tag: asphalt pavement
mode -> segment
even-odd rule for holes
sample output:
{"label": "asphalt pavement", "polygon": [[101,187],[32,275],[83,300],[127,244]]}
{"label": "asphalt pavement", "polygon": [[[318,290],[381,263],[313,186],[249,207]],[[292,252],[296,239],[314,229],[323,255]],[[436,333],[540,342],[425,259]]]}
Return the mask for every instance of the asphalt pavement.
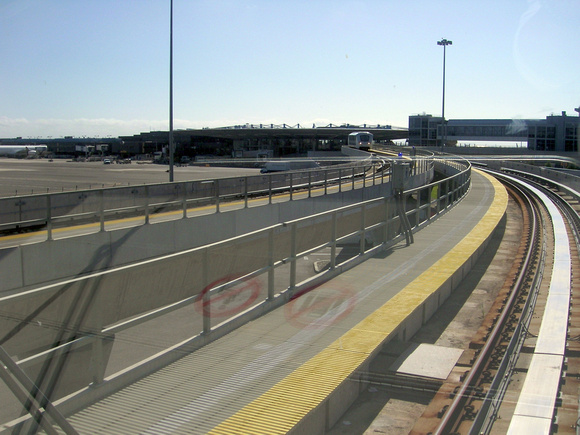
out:
{"label": "asphalt pavement", "polygon": [[[155,164],[148,162],[134,162],[130,164],[104,164],[100,162],[75,162],[71,160],[26,159],[0,158],[0,197],[4,197],[35,194],[55,193],[65,191],[69,191],[155,183],[163,183],[169,181],[168,165]],[[181,181],[259,175],[259,168],[238,168],[195,166],[174,166],[174,181]]]}

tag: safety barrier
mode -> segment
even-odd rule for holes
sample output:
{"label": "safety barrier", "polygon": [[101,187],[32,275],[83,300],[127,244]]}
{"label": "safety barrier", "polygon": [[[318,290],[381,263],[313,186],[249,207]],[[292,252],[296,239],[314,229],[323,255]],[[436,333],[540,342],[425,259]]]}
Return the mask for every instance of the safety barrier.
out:
{"label": "safety barrier", "polygon": [[[349,164],[331,166],[315,170],[293,171],[252,176],[142,185],[23,196],[6,198],[0,198],[0,233],[25,229],[47,228],[47,239],[52,240],[53,227],[89,223],[100,223],[100,230],[104,231],[106,222],[112,220],[140,215],[144,217],[144,224],[148,223],[151,216],[163,212],[181,210],[183,217],[187,217],[187,209],[195,207],[213,207],[214,213],[219,213],[221,204],[233,200],[242,200],[247,208],[249,198],[257,196],[268,197],[269,204],[277,193],[288,192],[291,201],[295,192],[307,190],[309,197],[313,189],[321,189],[326,195],[329,187],[337,185],[341,190],[344,182],[350,180],[354,189],[356,179],[362,179],[364,188],[368,183],[381,184],[390,180],[384,170],[376,170],[384,167],[384,161],[371,158],[364,158]],[[418,158],[415,173],[429,173],[433,166],[431,159]]]}
{"label": "safety barrier", "polygon": [[[0,231],[7,231],[38,227],[46,227],[48,233],[47,238],[51,239],[53,226],[72,225],[79,223],[100,222],[102,231],[107,220],[144,214],[146,224],[151,215],[162,212],[182,209],[185,216],[189,207],[213,206],[215,212],[219,212],[221,203],[235,199],[243,199],[246,203],[251,196],[267,196],[271,202],[273,195],[283,191],[290,192],[290,199],[296,190],[323,188],[325,193],[328,187],[337,184],[339,180],[354,180],[362,177],[378,163],[366,158],[347,165],[338,165],[315,170],[294,171],[253,176],[181,182],[139,185],[131,186],[23,196],[6,198],[0,198]],[[385,175],[374,172],[372,183],[385,181]]]}
{"label": "safety barrier", "polygon": [[[104,378],[116,334],[192,304],[197,315],[192,324],[199,326],[198,334],[194,330],[187,340],[175,345],[173,350],[190,351],[220,337],[244,323],[280,306],[307,289],[333,277],[376,253],[393,245],[405,237],[401,215],[393,197],[385,197],[362,202],[315,215],[271,226],[267,228],[217,243],[158,258],[0,297],[0,345],[35,382],[51,401],[91,385],[91,393],[103,392],[179,357],[180,352],[164,352],[157,357],[151,355],[148,363],[135,370],[124,370],[121,375]],[[403,196],[405,217],[415,231],[443,213],[466,194],[470,185],[471,167],[465,163],[457,164],[451,177],[428,185],[406,190]],[[303,276],[296,265],[299,259],[321,250],[329,253],[328,261],[315,276]],[[355,248],[352,255],[345,256],[345,244]],[[139,361],[126,361],[128,367]]]}

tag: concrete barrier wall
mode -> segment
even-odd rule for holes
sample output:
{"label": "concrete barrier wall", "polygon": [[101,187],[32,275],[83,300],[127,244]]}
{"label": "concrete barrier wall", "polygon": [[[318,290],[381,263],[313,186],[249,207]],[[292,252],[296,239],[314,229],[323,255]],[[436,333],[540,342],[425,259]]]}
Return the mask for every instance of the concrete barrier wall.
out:
{"label": "concrete barrier wall", "polygon": [[[53,343],[68,342],[74,337],[101,333],[102,329],[123,320],[199,295],[212,284],[228,278],[223,282],[267,268],[270,263],[270,236],[272,240],[272,262],[291,261],[293,253],[299,254],[333,240],[332,228],[333,214],[327,214],[288,225],[277,225],[266,231],[259,231],[231,239],[224,243],[212,244],[124,267],[103,267],[106,271],[84,275],[74,279],[0,297],[0,343],[12,355],[16,355],[21,359],[48,349]],[[337,240],[361,229],[361,209],[335,213]],[[105,266],[116,254],[107,248],[94,253],[88,268]],[[379,210],[378,216],[385,216],[383,200],[364,208],[371,212],[375,209]],[[284,282],[281,288],[272,289],[278,293],[286,289],[289,283]]]}
{"label": "concrete barrier wall", "polygon": [[14,224],[25,221],[55,219],[60,221],[79,219],[82,214],[84,219],[98,219],[103,211],[108,215],[117,210],[138,207],[142,210],[148,205],[153,209],[167,207],[168,203],[187,200],[192,206],[197,200],[215,200],[218,195],[222,198],[234,195],[244,197],[246,193],[261,192],[294,186],[306,185],[327,180],[331,180],[353,174],[359,176],[370,167],[370,159],[345,165],[336,165],[313,171],[293,171],[262,175],[181,182],[140,185],[100,189],[92,189],[48,194],[28,195],[12,198],[0,198],[0,224]]}
{"label": "concrete barrier wall", "polygon": [[[198,217],[145,225],[70,238],[54,240],[0,250],[0,272],[4,278],[0,282],[0,293],[14,289],[23,288],[101,270],[197,247],[258,230],[271,225],[319,213],[351,204],[392,194],[390,182],[373,186],[310,198],[273,204]],[[432,170],[409,178],[408,188],[424,185],[432,180],[434,174]]]}
{"label": "concrete barrier wall", "polygon": [[500,164],[496,164],[495,167],[505,167],[537,175],[551,180],[569,187],[576,191],[580,192],[580,178],[577,176],[563,171],[547,168],[543,166],[525,164],[525,163],[507,161]]}
{"label": "concrete barrier wall", "polygon": [[[103,331],[118,323],[195,296],[201,305],[200,295],[220,281],[225,282],[267,267],[271,261],[282,262],[292,261],[292,251],[297,254],[332,240],[332,235],[323,227],[329,227],[333,215],[316,217],[286,225],[275,225],[271,230],[254,232],[225,242],[209,245],[124,267],[116,268],[37,288],[0,297],[0,341],[5,351],[20,361],[30,359],[23,367],[31,370],[30,374],[39,377],[36,381],[55,393],[51,397],[57,398],[77,390],[84,381],[86,386],[95,377],[102,376],[102,371],[89,370],[86,363],[99,356],[105,365],[110,349],[93,349],[93,344],[86,344],[54,353],[54,343],[73,343],[83,337],[93,343],[96,336],[111,340]],[[361,212],[359,207],[357,212],[335,213],[338,239],[360,229]],[[92,265],[103,265],[110,258],[110,251],[95,252]],[[203,311],[197,315],[209,318],[209,322],[222,322],[225,317],[212,318]],[[46,374],[58,369],[59,376],[54,378],[54,387]],[[288,284],[282,283],[281,288],[275,289],[276,294],[285,290]],[[270,258],[270,236],[275,249]],[[235,317],[240,313],[234,312],[226,316]],[[81,365],[85,374],[78,376]],[[203,331],[191,331],[198,335]]]}
{"label": "concrete barrier wall", "polygon": [[243,209],[236,211],[146,225],[70,238],[54,240],[35,244],[25,245],[0,251],[0,272],[4,278],[0,282],[0,292],[37,285],[64,278],[76,276],[201,246],[264,228],[268,226],[341,207],[350,204],[391,194],[390,183],[312,198]]}

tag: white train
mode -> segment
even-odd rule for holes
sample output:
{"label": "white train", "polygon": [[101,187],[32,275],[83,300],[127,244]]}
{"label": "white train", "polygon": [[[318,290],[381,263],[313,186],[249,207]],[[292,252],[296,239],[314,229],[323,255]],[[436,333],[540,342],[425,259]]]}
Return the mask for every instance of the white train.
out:
{"label": "white train", "polygon": [[348,146],[366,151],[368,151],[372,145],[373,141],[373,134],[369,132],[354,132],[349,134],[348,139]]}

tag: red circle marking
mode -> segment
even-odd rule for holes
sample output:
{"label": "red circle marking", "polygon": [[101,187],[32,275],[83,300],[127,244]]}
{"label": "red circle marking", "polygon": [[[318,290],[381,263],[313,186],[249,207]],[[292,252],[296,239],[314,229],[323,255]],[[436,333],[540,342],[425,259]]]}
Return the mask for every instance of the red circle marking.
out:
{"label": "red circle marking", "polygon": [[[212,317],[226,317],[241,312],[249,306],[258,298],[261,288],[261,284],[256,278],[245,280],[233,287],[223,291],[206,301],[203,301],[204,295],[212,289],[223,284],[239,278],[239,275],[228,275],[206,286],[200,294],[198,299],[195,303],[196,310],[205,316]],[[244,294],[245,300],[243,300],[237,305],[228,307],[228,303],[230,298],[236,299],[240,294]],[[223,307],[216,308],[216,304],[222,300],[226,305]]]}

